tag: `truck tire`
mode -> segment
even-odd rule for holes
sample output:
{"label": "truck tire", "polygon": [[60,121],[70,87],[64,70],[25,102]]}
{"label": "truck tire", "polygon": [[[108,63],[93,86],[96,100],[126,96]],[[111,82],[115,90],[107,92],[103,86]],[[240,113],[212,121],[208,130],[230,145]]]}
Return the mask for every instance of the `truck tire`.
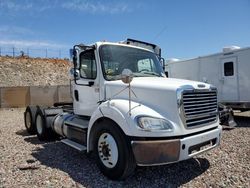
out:
{"label": "truck tire", "polygon": [[134,172],[136,165],[133,153],[130,145],[124,133],[119,129],[115,123],[109,120],[105,120],[96,127],[94,138],[94,153],[98,166],[103,174],[109,178],[115,180],[120,180],[124,179],[129,176]]}
{"label": "truck tire", "polygon": [[35,106],[27,106],[27,107],[24,114],[24,121],[27,132],[32,135],[36,134],[35,118],[36,113],[37,109],[37,107]]}
{"label": "truck tire", "polygon": [[39,107],[37,107],[37,113],[36,111],[35,121],[37,136],[40,141],[47,141],[51,139],[52,131],[52,129],[48,128],[47,128],[46,124],[46,120],[43,110],[43,108]]}

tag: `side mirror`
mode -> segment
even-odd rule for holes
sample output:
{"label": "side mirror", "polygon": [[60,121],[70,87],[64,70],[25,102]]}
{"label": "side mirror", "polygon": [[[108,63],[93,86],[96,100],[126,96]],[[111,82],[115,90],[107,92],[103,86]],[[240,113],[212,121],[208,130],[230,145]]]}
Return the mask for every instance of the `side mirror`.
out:
{"label": "side mirror", "polygon": [[129,69],[124,69],[122,72],[121,78],[122,82],[126,84],[130,84],[133,79],[133,72]]}
{"label": "side mirror", "polygon": [[69,52],[70,60],[73,60],[73,49],[69,49]]}
{"label": "side mirror", "polygon": [[76,49],[72,49],[72,60],[75,67],[77,66],[77,53]]}
{"label": "side mirror", "polygon": [[74,73],[74,76],[76,80],[79,80],[80,78],[80,74],[79,70],[76,69]]}
{"label": "side mirror", "polygon": [[80,74],[79,70],[72,68],[70,70],[70,76],[71,78],[75,78],[77,80],[81,79],[80,78]]}
{"label": "side mirror", "polygon": [[161,57],[160,56],[159,60],[163,69],[164,71],[165,69],[165,59]]}

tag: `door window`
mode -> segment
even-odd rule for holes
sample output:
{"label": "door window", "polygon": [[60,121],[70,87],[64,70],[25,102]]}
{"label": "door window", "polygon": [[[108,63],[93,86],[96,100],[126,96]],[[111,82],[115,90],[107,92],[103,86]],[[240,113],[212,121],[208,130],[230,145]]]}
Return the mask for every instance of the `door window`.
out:
{"label": "door window", "polygon": [[225,62],[224,65],[224,76],[233,76],[234,74],[234,66],[233,62]]}
{"label": "door window", "polygon": [[82,52],[80,55],[80,75],[82,78],[89,79],[95,79],[97,74],[96,63],[94,52],[93,50],[87,50],[89,51]]}

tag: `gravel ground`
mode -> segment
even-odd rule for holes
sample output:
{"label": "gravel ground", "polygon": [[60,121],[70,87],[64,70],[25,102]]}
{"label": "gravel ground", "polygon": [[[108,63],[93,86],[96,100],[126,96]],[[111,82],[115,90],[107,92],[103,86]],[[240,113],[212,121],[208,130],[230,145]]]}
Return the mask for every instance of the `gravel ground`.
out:
{"label": "gravel ground", "polygon": [[98,187],[250,187],[250,114],[245,113],[244,116],[236,116],[238,126],[233,129],[224,128],[223,133],[223,137],[220,147],[192,159],[178,163],[163,166],[138,168],[133,176],[124,181],[113,181],[109,180],[100,173],[93,159],[59,142],[41,142],[34,136],[29,136],[24,129],[23,116],[24,109],[0,109],[0,187]]}

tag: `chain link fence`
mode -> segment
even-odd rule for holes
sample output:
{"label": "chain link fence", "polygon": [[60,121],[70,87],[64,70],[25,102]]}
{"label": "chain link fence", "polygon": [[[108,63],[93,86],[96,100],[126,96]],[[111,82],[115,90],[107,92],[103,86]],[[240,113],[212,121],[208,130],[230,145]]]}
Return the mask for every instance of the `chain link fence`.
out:
{"label": "chain link fence", "polygon": [[25,56],[32,57],[37,58],[35,57],[46,58],[51,58],[68,59],[69,57],[69,50],[63,49],[46,49],[48,48],[42,49],[28,48],[10,47],[0,47],[0,56],[7,56],[16,57]]}

